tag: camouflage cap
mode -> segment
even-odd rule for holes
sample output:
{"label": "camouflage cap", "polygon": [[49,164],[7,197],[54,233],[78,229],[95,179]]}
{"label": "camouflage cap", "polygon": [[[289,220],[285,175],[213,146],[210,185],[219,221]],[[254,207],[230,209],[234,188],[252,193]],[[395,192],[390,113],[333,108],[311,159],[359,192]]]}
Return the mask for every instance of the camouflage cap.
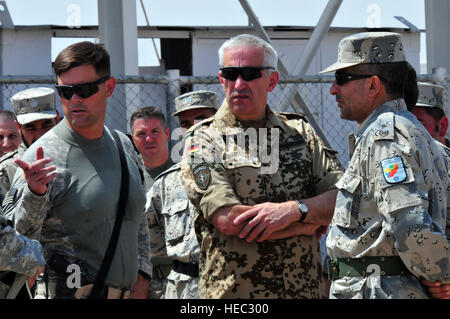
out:
{"label": "camouflage cap", "polygon": [[57,115],[55,101],[55,92],[53,89],[45,87],[40,87],[36,88],[32,88],[21,91],[14,95],[11,100],[18,123],[22,125],[38,120],[55,118]]}
{"label": "camouflage cap", "polygon": [[429,83],[418,82],[419,94],[416,106],[427,107],[436,107],[442,109],[446,114],[446,92],[444,87]]}
{"label": "camouflage cap", "polygon": [[323,70],[319,73],[325,73],[334,71],[356,65],[360,64],[400,62],[405,61],[405,54],[401,40],[401,35],[397,33],[387,32],[363,32],[345,37],[340,41],[338,49],[338,57],[337,62]]}
{"label": "camouflage cap", "polygon": [[199,90],[197,91],[189,92],[175,98],[175,104],[176,112],[173,113],[172,116],[176,115],[187,110],[203,108],[207,108],[218,109],[218,104],[216,94],[214,91]]}

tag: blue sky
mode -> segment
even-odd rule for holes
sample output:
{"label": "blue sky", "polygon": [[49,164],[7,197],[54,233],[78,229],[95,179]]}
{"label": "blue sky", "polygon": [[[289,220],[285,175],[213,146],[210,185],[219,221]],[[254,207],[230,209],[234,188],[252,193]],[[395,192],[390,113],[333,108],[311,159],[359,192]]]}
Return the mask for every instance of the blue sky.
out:
{"label": "blue sky", "polygon": [[[143,0],[150,25],[158,26],[227,26],[248,25],[248,19],[238,0]],[[420,29],[425,29],[425,17],[424,0],[344,0],[340,7],[338,12],[332,23],[333,27],[368,27],[376,25],[383,27],[406,27],[393,16],[402,16]],[[98,25],[97,0],[5,0],[14,24],[19,25],[66,25],[76,23],[83,25]],[[329,0],[247,0],[262,24],[269,26],[281,25],[290,26],[312,26],[316,25]],[[139,41],[139,65],[150,65],[154,64],[152,56],[141,52],[153,49],[149,40]],[[53,42],[53,47],[55,54],[74,40],[70,39],[58,39]],[[138,25],[146,25],[145,20],[139,0],[136,3]],[[425,41],[422,41],[421,60],[425,60]]]}

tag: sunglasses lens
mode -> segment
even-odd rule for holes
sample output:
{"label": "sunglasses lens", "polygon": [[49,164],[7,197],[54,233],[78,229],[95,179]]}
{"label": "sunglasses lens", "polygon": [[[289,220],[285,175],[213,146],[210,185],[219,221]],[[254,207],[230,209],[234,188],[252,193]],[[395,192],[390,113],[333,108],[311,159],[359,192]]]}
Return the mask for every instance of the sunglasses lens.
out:
{"label": "sunglasses lens", "polygon": [[56,86],[57,91],[59,95],[60,96],[67,100],[71,99],[72,95],[73,95],[74,91],[73,87],[69,86]]}
{"label": "sunglasses lens", "polygon": [[336,74],[335,76],[335,80],[338,85],[342,85],[346,83],[348,80],[348,76],[347,78],[345,74]]}
{"label": "sunglasses lens", "polygon": [[74,86],[74,90],[77,95],[82,98],[87,98],[98,92],[99,89],[98,84],[94,83],[84,83],[86,84],[82,84]]}
{"label": "sunglasses lens", "polygon": [[261,69],[257,68],[242,68],[241,70],[241,74],[242,78],[246,81],[251,81],[255,79],[260,78],[262,75]]}
{"label": "sunglasses lens", "polygon": [[235,68],[225,68],[221,70],[222,77],[223,77],[228,80],[232,81],[236,81],[239,75],[239,71]]}

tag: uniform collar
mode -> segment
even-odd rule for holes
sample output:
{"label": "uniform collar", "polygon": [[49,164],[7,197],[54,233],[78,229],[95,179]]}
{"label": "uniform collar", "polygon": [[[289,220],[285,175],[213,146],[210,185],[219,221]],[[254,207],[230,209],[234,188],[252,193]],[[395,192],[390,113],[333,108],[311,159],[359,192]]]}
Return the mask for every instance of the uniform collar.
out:
{"label": "uniform collar", "polygon": [[[221,106],[215,115],[215,119],[217,122],[219,130],[222,128],[227,130],[227,132],[232,134],[243,131],[247,129],[236,117],[231,110],[225,99]],[[287,131],[287,126],[283,120],[267,105],[266,108],[266,122],[263,128],[280,128],[284,131]]]}

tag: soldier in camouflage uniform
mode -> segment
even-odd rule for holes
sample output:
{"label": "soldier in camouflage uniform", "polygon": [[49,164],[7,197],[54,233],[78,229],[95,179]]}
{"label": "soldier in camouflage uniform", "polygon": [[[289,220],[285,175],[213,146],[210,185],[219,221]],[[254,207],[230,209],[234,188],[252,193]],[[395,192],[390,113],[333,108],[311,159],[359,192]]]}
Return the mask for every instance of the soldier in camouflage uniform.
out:
{"label": "soldier in camouflage uniform", "polygon": [[332,215],[336,193],[334,185],[342,175],[340,165],[335,156],[336,152],[326,148],[302,115],[287,113],[275,113],[267,104],[267,95],[278,83],[279,75],[276,69],[278,57],[276,51],[268,44],[255,36],[243,34],[226,41],[219,50],[220,71],[219,76],[226,98],[214,117],[193,126],[185,135],[185,148],[182,160],[182,171],[183,181],[188,197],[198,210],[195,227],[201,249],[199,292],[200,298],[322,298],[326,297],[321,265],[319,242],[315,235],[317,228],[308,223],[329,224],[330,218],[318,221],[325,215]]}
{"label": "soldier in camouflage uniform", "polygon": [[[164,299],[198,299],[198,268],[200,251],[194,228],[194,219],[195,209],[188,199],[182,183],[181,166],[179,162],[159,175],[147,195],[146,211],[148,216],[151,235],[156,234],[163,234],[161,240],[165,242],[166,254],[173,259],[174,268],[167,277],[168,280]],[[176,112],[171,116],[178,116],[179,122],[184,132],[196,122],[213,116],[218,107],[216,93],[209,91],[195,91],[181,95],[175,99]],[[158,228],[159,230],[153,232],[151,228]]]}
{"label": "soldier in camouflage uniform", "polygon": [[53,89],[42,87],[32,88],[19,92],[12,97],[11,100],[22,137],[22,142],[17,149],[4,155],[0,160],[0,204],[9,189],[13,178],[17,169],[17,164],[14,163],[14,159],[21,158],[28,147],[35,141],[53,127],[59,122],[59,114],[56,110],[55,99],[55,93]]}
{"label": "soldier in camouflage uniform", "polygon": [[336,206],[327,241],[328,254],[331,258],[330,271],[333,280],[330,291],[330,298],[428,298],[427,291],[419,280],[444,281],[449,277],[449,254],[445,231],[448,180],[446,162],[437,143],[407,109],[403,98],[406,81],[409,77],[400,35],[388,32],[367,32],[349,36],[341,40],[338,51],[338,62],[321,72],[335,71],[336,79],[329,92],[336,96],[341,118],[358,122],[358,131],[348,139],[351,159],[347,169],[337,184],[339,191],[336,202]]}
{"label": "soldier in camouflage uniform", "polygon": [[[144,169],[144,177],[145,191],[147,193],[153,184],[156,177],[161,173],[171,167],[174,163],[170,157],[167,144],[170,138],[170,130],[166,122],[165,117],[161,110],[157,107],[151,106],[145,106],[135,111],[130,118],[130,125],[133,142],[140,155]],[[172,259],[167,256],[164,238],[164,232],[159,226],[158,221],[153,218],[151,214],[148,221],[152,251],[151,252],[151,260],[153,267],[153,273],[149,286],[148,299],[164,299],[164,292],[166,289],[167,277],[172,269]]]}
{"label": "soldier in camouflage uniform", "polygon": [[0,299],[5,298],[10,288],[9,283],[4,283],[4,278],[10,272],[18,273],[30,277],[34,276],[45,264],[42,245],[36,240],[32,240],[16,232],[11,222],[0,216]]}
{"label": "soldier in camouflage uniform", "polygon": [[[30,146],[21,159],[14,160],[22,169],[17,171],[10,190],[5,197],[5,214],[13,219],[17,231],[32,238],[39,239],[45,249],[46,266],[44,274],[37,279],[36,298],[87,298],[97,275],[110,239],[116,216],[121,183],[121,167],[118,148],[110,130],[104,126],[107,100],[113,93],[116,81],[110,74],[110,62],[109,55],[102,45],[85,41],[68,46],[56,58],[53,66],[58,82],[57,89],[65,116],[64,120]],[[100,298],[127,298],[132,288],[132,298],[146,298],[148,289],[148,279],[152,273],[148,227],[145,215],[145,195],[139,171],[140,162],[131,142],[125,134],[118,132],[124,151],[129,174],[129,189],[127,202],[116,249]],[[78,280],[68,281],[73,271],[77,269]],[[52,161],[53,166],[44,166]]]}
{"label": "soldier in camouflage uniform", "polygon": [[[450,142],[446,137],[448,126],[448,119],[446,116],[446,92],[444,87],[429,83],[422,83],[418,82],[418,97],[417,101],[410,111],[414,114],[427,130],[433,138],[437,140],[448,163],[450,163]],[[421,282],[430,287],[429,289],[433,296],[437,298],[450,297],[450,284],[446,285],[438,282],[430,282],[425,280]],[[447,192],[447,208],[446,231],[447,241],[450,241],[450,192]],[[449,179],[450,177],[450,169],[449,171]]]}

